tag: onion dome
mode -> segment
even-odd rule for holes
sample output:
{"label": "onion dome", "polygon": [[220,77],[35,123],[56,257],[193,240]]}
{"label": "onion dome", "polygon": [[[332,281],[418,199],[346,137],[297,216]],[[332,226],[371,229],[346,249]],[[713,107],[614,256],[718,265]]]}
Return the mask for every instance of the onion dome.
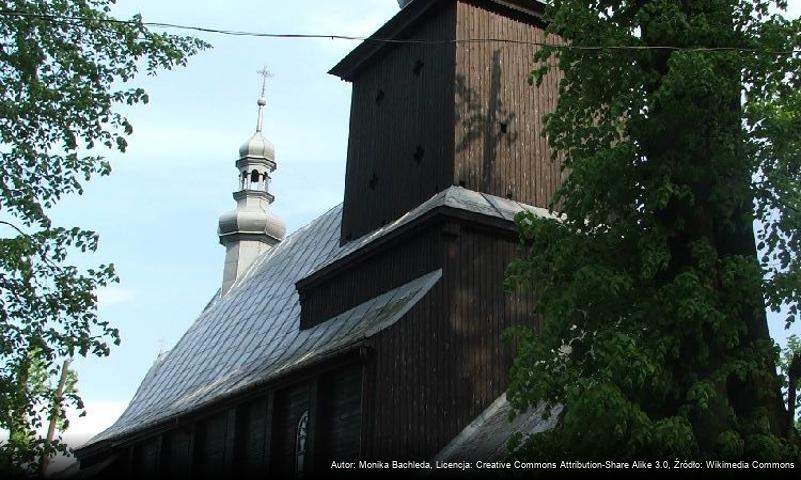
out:
{"label": "onion dome", "polygon": [[240,159],[250,158],[257,159],[265,159],[271,162],[275,162],[275,152],[273,144],[262,134],[263,122],[263,110],[267,103],[265,98],[262,95],[257,102],[259,109],[256,131],[239,149],[239,155]]}
{"label": "onion dome", "polygon": [[256,159],[265,159],[274,162],[275,160],[275,152],[273,144],[259,131],[253,134],[239,149],[239,157],[242,159],[248,157]]}

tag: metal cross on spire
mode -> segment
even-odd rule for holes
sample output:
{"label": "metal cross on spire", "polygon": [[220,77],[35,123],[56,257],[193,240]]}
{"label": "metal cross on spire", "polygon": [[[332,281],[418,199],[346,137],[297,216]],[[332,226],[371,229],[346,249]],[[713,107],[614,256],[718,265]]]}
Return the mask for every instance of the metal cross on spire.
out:
{"label": "metal cross on spire", "polygon": [[267,79],[273,77],[273,76],[266,66],[260,70],[256,72],[262,76],[262,84],[261,95],[257,102],[259,106],[257,125],[256,132],[261,132],[263,125],[263,110],[266,103],[266,87]]}
{"label": "metal cross on spire", "polygon": [[256,72],[261,76],[262,76],[262,82],[261,97],[265,97],[266,89],[266,83],[268,78],[272,78],[273,77],[272,73],[268,70],[266,66],[265,66],[260,70]]}

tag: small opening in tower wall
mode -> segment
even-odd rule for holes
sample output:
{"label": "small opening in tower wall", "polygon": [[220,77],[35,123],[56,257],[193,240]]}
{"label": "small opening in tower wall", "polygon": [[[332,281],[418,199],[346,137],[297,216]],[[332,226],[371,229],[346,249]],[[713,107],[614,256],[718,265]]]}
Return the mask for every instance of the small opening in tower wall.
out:
{"label": "small opening in tower wall", "polygon": [[415,161],[418,165],[422,162],[425,152],[425,151],[421,145],[417,145],[416,149],[413,155],[413,157]]}
{"label": "small opening in tower wall", "polygon": [[501,133],[506,134],[508,131],[508,124],[505,122],[501,122],[500,125],[500,129]]}
{"label": "small opening in tower wall", "polygon": [[422,60],[418,59],[415,63],[413,68],[413,72],[415,76],[420,76],[424,66],[424,62]]}
{"label": "small opening in tower wall", "polygon": [[251,174],[251,179],[250,177],[251,183],[258,183],[260,179],[259,178],[259,174],[257,170],[253,170]]}
{"label": "small opening in tower wall", "polygon": [[368,183],[370,189],[373,190],[374,190],[378,182],[378,178],[376,174],[374,173],[372,173],[372,175]]}
{"label": "small opening in tower wall", "polygon": [[381,104],[385,96],[385,94],[383,90],[381,89],[379,89],[376,95],[375,100],[376,104],[379,105]]}

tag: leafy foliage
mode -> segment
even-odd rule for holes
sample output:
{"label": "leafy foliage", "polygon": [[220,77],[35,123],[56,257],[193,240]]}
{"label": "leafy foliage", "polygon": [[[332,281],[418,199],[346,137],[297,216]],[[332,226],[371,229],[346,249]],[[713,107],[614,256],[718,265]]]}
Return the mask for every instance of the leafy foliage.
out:
{"label": "leafy foliage", "polygon": [[[513,445],[513,455],[543,458],[615,459],[620,458],[720,458],[799,459],[799,442],[782,402],[776,367],[779,353],[768,333],[765,308],[788,308],[787,327],[795,321],[801,290],[801,102],[800,55],[791,51],[801,45],[801,22],[770,13],[771,2],[782,8],[785,3],[754,0],[553,0],[546,9],[550,32],[573,48],[545,47],[535,55],[540,65],[531,75],[535,83],[552,67],[561,70],[560,95],[557,109],[546,117],[546,136],[570,174],[552,202],[560,220],[543,219],[523,212],[516,219],[525,253],[508,267],[507,285],[534,290],[543,320],[542,331],[522,333],[507,395],[518,410],[543,402],[563,406],[557,427],[547,433],[523,438]],[[758,251],[752,227],[755,219],[759,220]]]}
{"label": "leafy foliage", "polygon": [[[784,380],[784,389],[788,394],[789,384],[791,365],[796,356],[801,356],[801,338],[797,335],[790,335],[787,341],[787,345],[782,351],[779,363],[780,371]],[[795,410],[796,418],[794,419],[797,429],[801,430],[801,383],[795,384],[796,394]],[[788,398],[787,393],[784,398]]]}
{"label": "leafy foliage", "polygon": [[[117,280],[112,264],[83,270],[69,263],[69,254],[96,251],[98,235],[78,227],[67,228],[53,225],[46,211],[67,194],[82,194],[82,184],[96,175],[109,175],[111,165],[100,155],[90,153],[100,147],[125,151],[132,125],[115,109],[115,105],[145,103],[149,100],[143,89],[130,87],[126,84],[142,69],[148,74],[186,64],[187,57],[208,46],[199,40],[148,31],[138,15],[128,22],[115,21],[109,14],[113,0],[1,0],[0,5],[0,428],[10,431],[10,440],[0,445],[3,469],[21,468],[33,465],[41,454],[53,448],[35,437],[35,431],[53,408],[54,386],[48,379],[59,376],[59,358],[93,355],[102,356],[109,354],[109,342],[119,343],[119,331],[96,315],[97,289]],[[75,392],[64,396],[75,408],[84,408]]]}

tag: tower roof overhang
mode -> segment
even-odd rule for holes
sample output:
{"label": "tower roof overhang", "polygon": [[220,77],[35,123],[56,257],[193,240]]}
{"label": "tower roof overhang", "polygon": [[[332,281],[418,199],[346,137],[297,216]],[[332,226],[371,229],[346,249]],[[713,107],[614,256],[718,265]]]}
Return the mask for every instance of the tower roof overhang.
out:
{"label": "tower roof overhang", "polygon": [[[352,81],[361,68],[394,46],[392,40],[401,40],[408,37],[409,32],[431,12],[455,1],[465,0],[413,0],[374,33],[353,50],[328,72],[346,81]],[[543,13],[546,5],[538,0],[483,0],[477,3],[485,4],[489,8],[498,9],[545,24]]]}

